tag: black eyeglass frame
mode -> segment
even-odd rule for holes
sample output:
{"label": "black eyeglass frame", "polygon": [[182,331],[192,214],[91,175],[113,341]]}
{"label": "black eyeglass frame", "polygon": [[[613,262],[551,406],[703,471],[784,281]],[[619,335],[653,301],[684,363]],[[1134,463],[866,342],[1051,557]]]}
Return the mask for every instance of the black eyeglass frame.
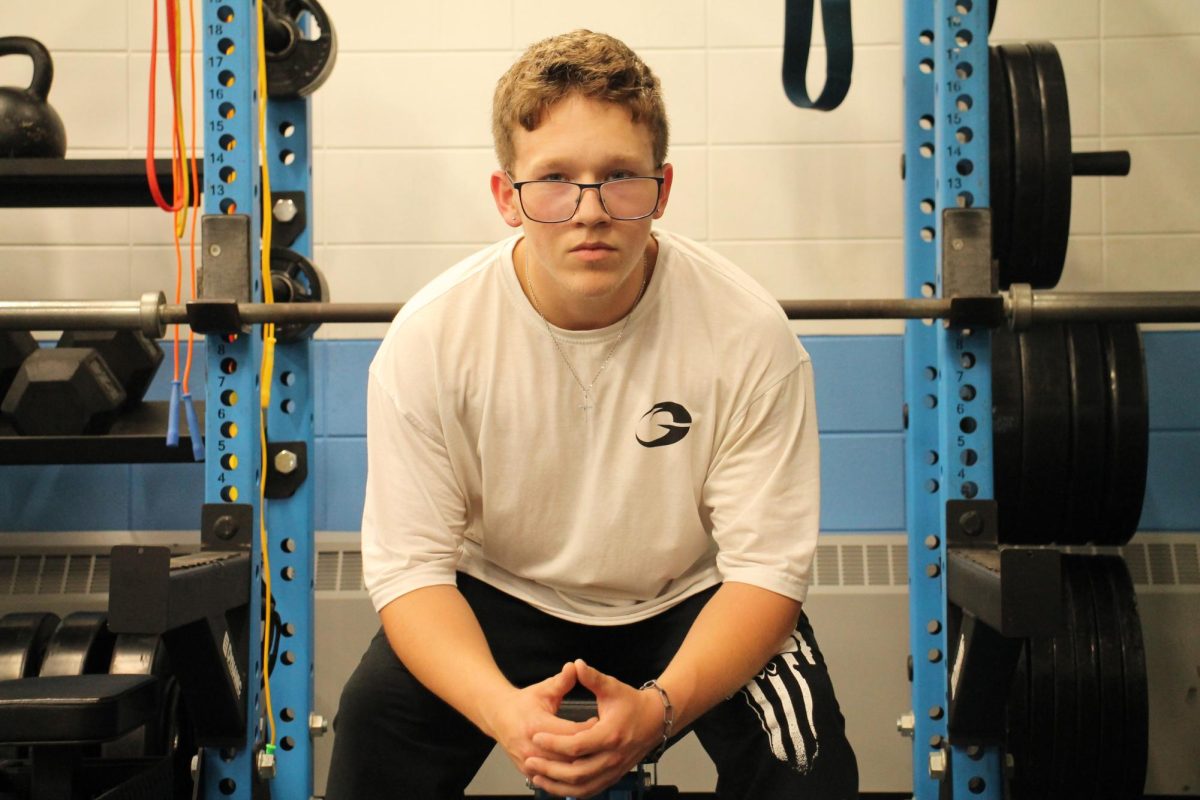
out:
{"label": "black eyeglass frame", "polygon": [[[597,183],[583,183],[571,181],[553,181],[536,179],[523,181],[513,181],[509,174],[510,183],[517,193],[522,212],[530,220],[544,224],[557,224],[570,221],[578,213],[578,209],[581,204],[584,191],[588,189],[595,189],[602,208],[606,214],[614,220],[623,221],[634,221],[644,219],[656,213],[661,202],[662,189],[665,179],[661,176],[632,176],[624,178],[613,179]],[[521,190],[526,185],[533,183],[545,183],[568,184],[578,187],[579,191],[576,203],[571,215],[563,219],[550,222],[535,218],[526,211]],[[634,217],[623,217],[612,214],[608,209],[603,199],[602,188],[605,184],[617,183],[623,181],[653,179],[657,184],[656,201],[653,207],[648,213]]]}

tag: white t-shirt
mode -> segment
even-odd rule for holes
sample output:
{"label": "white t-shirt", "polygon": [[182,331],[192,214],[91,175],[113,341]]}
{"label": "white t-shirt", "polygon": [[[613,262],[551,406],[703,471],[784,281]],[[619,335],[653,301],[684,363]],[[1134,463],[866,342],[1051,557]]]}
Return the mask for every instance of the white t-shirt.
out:
{"label": "white t-shirt", "polygon": [[[592,392],[594,408],[582,409],[583,393],[521,288],[512,261],[516,235],[463,260],[418,292],[394,320],[368,372],[368,480],[362,528],[365,582],[376,610],[415,588],[453,583],[458,569],[559,618],[609,626],[646,619],[723,580],[750,584],[804,601],[818,532],[819,486],[818,441],[810,359],[792,332],[777,301],[724,257],[684,237],[656,230],[660,251],[650,283]],[[552,330],[580,380],[590,384],[625,322],[624,318],[610,327],[587,331]]]}

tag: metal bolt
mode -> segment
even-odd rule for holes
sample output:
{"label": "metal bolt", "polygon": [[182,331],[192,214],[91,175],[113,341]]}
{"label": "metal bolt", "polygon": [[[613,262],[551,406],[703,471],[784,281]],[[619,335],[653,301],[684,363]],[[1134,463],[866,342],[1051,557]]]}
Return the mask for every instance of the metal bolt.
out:
{"label": "metal bolt", "polygon": [[969,510],[962,514],[959,519],[959,524],[964,533],[969,536],[976,536],[982,533],[984,526],[982,518],[977,511]]}
{"label": "metal bolt", "polygon": [[269,753],[264,750],[258,753],[256,762],[259,778],[268,780],[275,778],[276,770],[275,757],[273,753]]}
{"label": "metal bolt", "polygon": [[276,201],[273,207],[273,215],[276,220],[285,223],[291,222],[298,215],[298,209],[294,201],[289,198],[281,198]]}
{"label": "metal bolt", "polygon": [[217,538],[226,541],[233,539],[237,534],[239,529],[235,519],[229,515],[222,515],[215,521],[213,530]]}
{"label": "metal bolt", "polygon": [[284,475],[289,475],[297,469],[299,462],[298,456],[294,452],[285,449],[279,451],[274,458],[274,465],[277,472]]}
{"label": "metal bolt", "polygon": [[1014,756],[1010,753],[1005,753],[1003,766],[1005,775],[1011,778],[1015,773],[1015,761]]}
{"label": "metal bolt", "polygon": [[940,749],[929,754],[929,777],[940,781],[945,777],[947,764],[946,753]]}
{"label": "metal bolt", "polygon": [[199,755],[197,754],[192,756],[190,764],[190,773],[194,784],[198,780],[200,765]]}
{"label": "metal bolt", "polygon": [[965,245],[962,239],[956,239],[958,238],[952,240],[951,245],[952,249],[958,251],[962,250]]}
{"label": "metal bolt", "polygon": [[215,244],[210,245],[209,250],[210,255],[214,257],[218,257],[222,251],[220,245],[213,243]]}
{"label": "metal bolt", "polygon": [[328,731],[328,722],[323,716],[311,712],[309,720],[309,728],[310,736],[314,738],[322,736]]}
{"label": "metal bolt", "polygon": [[900,716],[897,721],[897,729],[901,736],[911,738],[914,736],[915,728],[915,715],[910,711]]}

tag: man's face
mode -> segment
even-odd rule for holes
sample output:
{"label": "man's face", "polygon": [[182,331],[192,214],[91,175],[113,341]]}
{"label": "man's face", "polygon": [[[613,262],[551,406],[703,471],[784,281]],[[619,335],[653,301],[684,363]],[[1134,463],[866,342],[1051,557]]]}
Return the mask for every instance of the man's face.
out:
{"label": "man's face", "polygon": [[615,220],[602,209],[597,190],[586,190],[574,218],[562,223],[538,223],[523,215],[517,197],[503,171],[493,175],[492,186],[499,209],[511,225],[515,216],[524,227],[525,239],[523,256],[529,259],[539,299],[546,304],[603,303],[633,282],[640,286],[642,256],[647,247],[652,221],[663,214],[670,188],[671,166],[655,171],[651,133],[646,125],[633,122],[628,108],[573,94],[552,106],[533,132],[518,126],[513,136],[516,157],[511,172],[513,181],[564,180],[585,183],[597,183],[615,178],[660,175],[665,178],[658,208],[651,217],[632,221]]}

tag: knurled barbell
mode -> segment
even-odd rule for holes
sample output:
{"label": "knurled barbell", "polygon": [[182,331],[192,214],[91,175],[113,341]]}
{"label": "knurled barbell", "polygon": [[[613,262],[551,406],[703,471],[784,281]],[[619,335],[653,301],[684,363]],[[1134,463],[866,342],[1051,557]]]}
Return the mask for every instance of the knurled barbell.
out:
{"label": "knurled barbell", "polygon": [[[1170,323],[1200,322],[1200,292],[1080,292],[1036,291],[1025,284],[1014,284],[1008,289],[992,295],[944,298],[819,299],[778,301],[790,320],[843,319],[940,319],[954,325],[974,327],[996,327],[1007,324],[1013,330],[1023,330],[1038,322],[1125,322]],[[163,292],[147,292],[137,301],[0,301],[0,330],[63,330],[137,329],[152,338],[161,338],[169,325],[194,323],[199,331],[206,311],[218,306],[243,325],[315,323],[388,323],[401,310],[403,303],[235,303],[231,301],[207,300],[184,304],[167,304]]]}

